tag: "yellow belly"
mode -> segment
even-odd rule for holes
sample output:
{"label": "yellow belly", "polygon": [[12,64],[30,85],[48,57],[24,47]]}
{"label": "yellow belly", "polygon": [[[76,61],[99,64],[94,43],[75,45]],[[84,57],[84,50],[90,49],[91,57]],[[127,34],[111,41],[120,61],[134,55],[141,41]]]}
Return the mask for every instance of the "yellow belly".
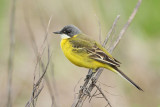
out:
{"label": "yellow belly", "polygon": [[78,53],[78,54],[71,50],[73,49],[73,48],[67,39],[62,39],[61,42],[61,47],[64,54],[68,59],[69,60],[74,64],[81,67],[96,69],[100,67],[105,67],[105,69],[107,65],[96,61],[92,59],[89,58],[87,54],[88,53]]}

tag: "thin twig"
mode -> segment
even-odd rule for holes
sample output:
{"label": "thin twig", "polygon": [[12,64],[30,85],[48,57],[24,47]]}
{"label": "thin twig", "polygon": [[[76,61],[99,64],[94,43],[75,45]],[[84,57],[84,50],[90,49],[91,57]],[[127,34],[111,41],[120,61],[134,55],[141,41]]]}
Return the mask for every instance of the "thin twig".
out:
{"label": "thin twig", "polygon": [[[28,107],[31,103],[32,102],[33,107],[35,106],[34,98],[35,100],[37,97],[35,99],[35,95],[36,97],[38,92],[39,94],[43,88],[41,86],[41,88],[39,91],[37,87],[35,89],[36,80],[35,82],[36,78],[36,71],[39,64],[41,60],[43,54],[45,50],[45,46],[43,49],[41,55],[38,51],[38,47],[35,39],[34,34],[31,28],[30,23],[28,16],[30,15],[27,14],[26,16],[26,12],[23,13],[25,13],[24,16],[25,22],[30,34],[31,42],[33,49],[34,52],[36,57],[37,57],[37,60],[36,65],[34,71],[33,84],[33,88],[32,95],[29,102],[26,104],[26,107]],[[25,8],[23,9],[25,10]]]}
{"label": "thin twig", "polygon": [[[37,87],[39,87],[42,80],[48,68],[49,64],[52,54],[50,56],[49,53],[50,51],[48,47],[48,60],[47,64],[43,73],[39,79],[36,83],[35,85],[34,83],[33,93],[34,95],[34,96],[30,98],[32,99],[28,101],[26,105],[26,107],[27,107],[31,104],[29,103],[32,102],[36,97],[37,99],[37,94],[35,95],[34,93],[37,92]],[[38,90],[38,92],[39,92],[39,91]],[[38,95],[39,95],[39,94],[38,93]]]}
{"label": "thin twig", "polygon": [[[45,75],[46,84],[48,88],[52,101],[52,105],[51,103],[52,106],[50,107],[53,107],[54,104],[54,107],[57,107],[55,100],[55,97],[54,96],[52,87],[48,77],[48,75]],[[41,66],[43,70],[44,71],[45,71],[44,64],[45,63],[41,62],[42,65]]]}
{"label": "thin twig", "polygon": [[[61,104],[57,101],[59,101],[58,98],[59,100],[59,96],[58,92],[56,84],[57,86],[56,81],[56,80],[54,76],[54,64],[51,59],[50,63],[50,67],[51,75],[52,79],[51,82],[53,86],[53,89],[55,94],[54,94],[56,97],[55,102],[57,106],[57,107],[61,106],[58,104]],[[53,102],[52,101],[52,106],[50,107],[54,107],[53,103],[54,104],[54,102]],[[53,101],[53,97],[52,100]],[[53,51],[53,53],[54,53],[54,52]]]}
{"label": "thin twig", "polygon": [[10,48],[9,52],[8,67],[8,90],[7,103],[7,107],[12,107],[12,101],[11,97],[12,91],[11,93],[12,89],[12,79],[13,67],[14,55],[15,41],[15,34],[14,30],[15,20],[15,12],[16,6],[15,8],[16,2],[16,0],[12,0],[11,17],[10,15],[10,32],[9,30],[10,36]]}
{"label": "thin twig", "polygon": [[105,92],[113,96],[119,96],[121,95],[113,94],[111,93],[105,90],[104,89]]}
{"label": "thin twig", "polygon": [[115,30],[113,30],[112,36],[109,42],[108,43],[108,47],[107,45],[106,50],[110,50],[108,49],[112,46],[114,37],[115,37]]}
{"label": "thin twig", "polygon": [[96,16],[99,28],[99,40],[100,44],[102,44],[101,33],[101,24],[99,18]]}
{"label": "thin twig", "polygon": [[[52,102],[51,106],[53,107],[54,104],[54,107],[58,107],[57,106],[55,99],[55,98],[51,84],[47,75],[46,74],[45,78],[49,92],[52,100]],[[49,29],[53,16],[54,15],[52,15],[49,20],[48,23],[46,31],[45,36],[43,43],[44,45],[45,41],[47,41],[47,46],[49,47],[50,46],[48,41]]]}
{"label": "thin twig", "polygon": [[48,23],[46,31],[44,40],[41,47],[43,47],[43,46],[45,42],[46,41],[47,41],[47,45],[49,45],[48,40],[49,29],[53,16],[54,15],[52,15],[49,20]]}
{"label": "thin twig", "polygon": [[96,94],[98,90],[97,89],[91,97],[89,97],[89,104],[91,102],[92,98],[100,94]]}
{"label": "thin twig", "polygon": [[105,47],[106,43],[107,43],[110,36],[112,32],[115,28],[118,20],[120,17],[120,15],[117,15],[117,16],[113,23],[111,28],[108,33],[104,41],[102,46]]}
{"label": "thin twig", "polygon": [[112,107],[109,101],[105,95],[99,87],[95,84],[94,84],[99,91],[102,95],[105,100],[107,101],[109,106]]}
{"label": "thin twig", "polygon": [[114,88],[116,87],[110,86],[99,81],[96,81],[103,85],[110,88]]}
{"label": "thin twig", "polygon": [[50,49],[48,47],[48,59],[46,67],[43,73],[35,85],[35,86],[39,86],[39,85],[41,82],[48,68],[49,64],[52,54],[50,55],[49,56]]}
{"label": "thin twig", "polygon": [[[48,89],[50,93],[52,101],[52,106],[54,105],[56,107],[55,100],[51,85],[50,84],[48,77],[46,76],[45,75],[45,74],[48,68],[49,63],[51,58],[50,53],[49,45],[48,40],[48,31],[52,17],[50,17],[46,31],[45,39],[44,40],[42,46],[43,46],[45,41],[47,40],[48,52],[48,61],[46,67],[45,66],[42,60],[40,54],[39,56],[38,48],[36,44],[36,42],[34,38],[34,35],[30,26],[30,24],[27,17],[25,15],[25,21],[29,30],[31,36],[32,44],[34,45],[31,45],[35,48],[33,48],[36,56],[37,56],[37,62],[36,66],[37,66],[39,62],[41,65],[40,65],[42,68],[43,73],[42,74],[38,81],[35,84],[35,73],[36,69],[35,67],[34,75],[33,90],[31,98],[27,103],[26,105],[27,107],[30,106],[31,102],[34,107],[36,103],[35,101],[34,103],[34,99],[37,99],[39,95],[43,88],[41,87],[40,86],[42,80],[44,76],[46,77],[45,78],[47,83]],[[44,47],[43,50],[45,49]]]}
{"label": "thin twig", "polygon": [[117,39],[114,43],[112,47],[110,48],[109,52],[112,53],[112,52],[115,48],[119,42],[126,31],[128,27],[134,18],[139,8],[142,1],[143,0],[138,0],[138,3],[137,3],[135,8],[134,9],[127,22],[124,26],[120,32],[120,34],[119,34]]}

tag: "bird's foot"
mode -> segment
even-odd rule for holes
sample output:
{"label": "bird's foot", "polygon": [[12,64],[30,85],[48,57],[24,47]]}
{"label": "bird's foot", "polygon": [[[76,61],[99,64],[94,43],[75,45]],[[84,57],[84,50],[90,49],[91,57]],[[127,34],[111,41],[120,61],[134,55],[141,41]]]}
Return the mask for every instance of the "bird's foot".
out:
{"label": "bird's foot", "polygon": [[97,81],[98,80],[94,77],[92,77],[92,84],[95,84]]}

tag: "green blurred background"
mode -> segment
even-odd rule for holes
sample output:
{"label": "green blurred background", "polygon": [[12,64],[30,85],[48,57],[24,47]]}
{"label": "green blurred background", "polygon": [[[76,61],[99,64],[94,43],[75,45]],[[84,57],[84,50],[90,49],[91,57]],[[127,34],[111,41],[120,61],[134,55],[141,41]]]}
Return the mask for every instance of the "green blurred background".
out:
{"label": "green blurred background", "polygon": [[[14,66],[12,90],[12,97],[13,107],[20,107],[24,106],[31,96],[33,79],[33,74],[36,63],[36,58],[32,46],[30,34],[25,21],[25,17],[28,19],[40,51],[42,45],[49,18],[53,15],[53,18],[49,30],[49,42],[53,51],[52,61],[54,65],[54,78],[50,71],[46,72],[49,76],[50,80],[54,80],[56,84],[56,102],[61,107],[68,107],[72,104],[74,96],[74,88],[78,81],[87,74],[87,69],[77,67],[70,63],[64,56],[60,48],[60,37],[51,33],[60,29],[64,26],[69,24],[73,24],[80,28],[85,33],[98,41],[99,27],[97,20],[97,16],[101,23],[102,33],[102,39],[103,41],[112,24],[117,15],[121,15],[120,20],[119,19],[115,32],[116,36],[127,20],[134,8],[137,2],[136,0],[132,1],[126,0],[25,0],[16,0],[15,27],[15,47]],[[114,57],[122,62],[121,70],[122,70],[138,84],[144,89],[144,92],[140,92],[135,88],[122,79],[122,78],[107,70],[101,76],[99,81],[113,87],[112,88],[101,85],[107,97],[110,101],[113,107],[160,107],[160,29],[160,16],[159,12],[160,8],[160,0],[143,0],[138,12],[119,44],[113,53]],[[6,105],[7,95],[7,73],[8,67],[9,45],[9,32],[10,22],[11,2],[8,0],[0,0],[0,88],[0,106],[3,107]],[[51,105],[51,99],[46,84],[37,101],[37,107],[47,107]],[[83,107],[102,107],[106,104],[104,100],[95,98],[91,103],[86,102]],[[83,83],[83,79],[82,79],[79,85]],[[79,87],[78,85],[76,91],[78,91]]]}

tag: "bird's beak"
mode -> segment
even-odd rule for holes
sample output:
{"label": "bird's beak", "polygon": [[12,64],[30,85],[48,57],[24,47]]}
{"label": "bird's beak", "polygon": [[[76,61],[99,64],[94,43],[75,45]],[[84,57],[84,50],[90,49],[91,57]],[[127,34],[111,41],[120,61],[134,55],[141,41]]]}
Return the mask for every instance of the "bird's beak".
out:
{"label": "bird's beak", "polygon": [[61,32],[59,31],[55,32],[52,33],[56,34],[61,34]]}

